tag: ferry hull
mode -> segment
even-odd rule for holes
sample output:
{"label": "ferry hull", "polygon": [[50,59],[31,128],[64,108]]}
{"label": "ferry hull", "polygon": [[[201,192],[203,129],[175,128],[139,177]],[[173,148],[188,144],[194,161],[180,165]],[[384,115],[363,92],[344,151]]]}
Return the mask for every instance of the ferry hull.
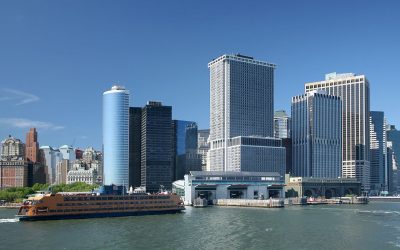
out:
{"label": "ferry hull", "polygon": [[27,216],[19,215],[15,216],[20,220],[18,221],[31,221],[50,220],[54,220],[77,219],[83,219],[96,218],[115,217],[138,216],[147,215],[168,214],[172,214],[179,213],[183,210],[179,209],[177,210],[173,210],[151,211],[144,211],[128,212],[106,213],[102,213],[80,214],[76,214],[54,215],[32,216]]}

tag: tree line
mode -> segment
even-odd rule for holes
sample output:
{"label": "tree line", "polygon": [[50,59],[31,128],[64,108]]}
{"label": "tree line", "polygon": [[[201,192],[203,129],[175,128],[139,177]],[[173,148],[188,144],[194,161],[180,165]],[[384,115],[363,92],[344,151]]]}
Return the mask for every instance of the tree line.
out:
{"label": "tree line", "polygon": [[78,182],[70,184],[57,184],[59,185],[41,184],[37,183],[30,187],[13,187],[2,190],[0,190],[0,201],[11,202],[20,202],[29,195],[36,193],[38,191],[50,191],[54,193],[61,192],[84,192],[91,191],[94,189],[98,188],[98,185],[93,185],[87,184],[83,182]]}

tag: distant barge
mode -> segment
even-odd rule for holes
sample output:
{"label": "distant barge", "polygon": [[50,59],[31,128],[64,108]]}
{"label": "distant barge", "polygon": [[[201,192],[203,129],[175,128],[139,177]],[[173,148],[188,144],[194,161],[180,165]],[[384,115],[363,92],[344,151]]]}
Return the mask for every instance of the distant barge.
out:
{"label": "distant barge", "polygon": [[128,216],[154,214],[178,213],[185,209],[182,201],[178,195],[169,193],[163,193],[151,194],[141,193],[125,194],[124,187],[120,186],[105,186],[100,192],[74,193],[39,194],[24,201],[16,216],[21,221],[50,220],[91,218]]}

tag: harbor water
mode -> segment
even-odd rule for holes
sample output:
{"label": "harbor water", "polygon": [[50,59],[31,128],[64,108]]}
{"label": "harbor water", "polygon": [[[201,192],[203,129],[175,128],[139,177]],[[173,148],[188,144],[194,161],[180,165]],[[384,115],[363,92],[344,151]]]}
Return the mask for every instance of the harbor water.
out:
{"label": "harbor water", "polygon": [[400,203],[382,202],[372,202],[366,205],[327,205],[305,206],[288,206],[284,208],[260,208],[218,207],[196,208],[189,207],[181,214],[91,219],[53,221],[19,222],[13,218],[17,210],[0,208],[0,249],[400,249]]}

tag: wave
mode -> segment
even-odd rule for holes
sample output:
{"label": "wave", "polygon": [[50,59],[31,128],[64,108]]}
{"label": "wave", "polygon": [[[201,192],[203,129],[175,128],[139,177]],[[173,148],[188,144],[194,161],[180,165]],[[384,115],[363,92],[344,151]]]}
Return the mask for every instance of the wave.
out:
{"label": "wave", "polygon": [[18,218],[7,218],[5,219],[0,219],[0,223],[9,223],[18,222],[19,221]]}
{"label": "wave", "polygon": [[377,215],[400,215],[400,211],[381,210],[359,210],[356,212],[361,213]]}

